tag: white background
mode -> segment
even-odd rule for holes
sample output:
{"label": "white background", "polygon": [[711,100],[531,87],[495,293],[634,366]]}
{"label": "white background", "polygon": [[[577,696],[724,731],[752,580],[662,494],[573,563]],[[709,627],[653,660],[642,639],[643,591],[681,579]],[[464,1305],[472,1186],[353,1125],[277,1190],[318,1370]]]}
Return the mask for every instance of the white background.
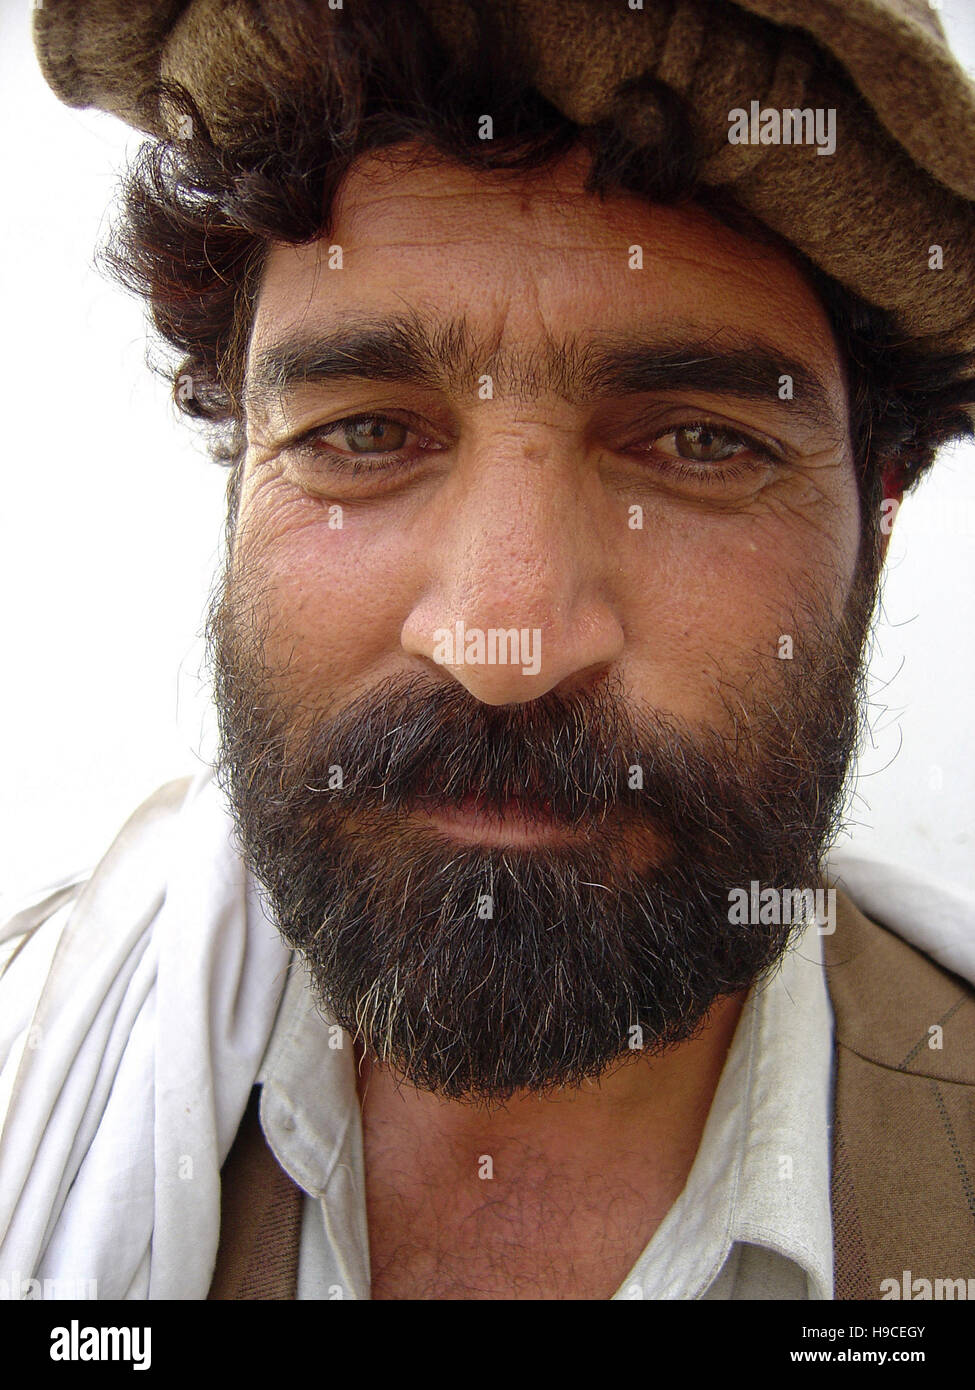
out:
{"label": "white background", "polygon": [[[169,403],[167,386],[147,370],[142,306],[100,277],[91,264],[119,171],[141,138],[107,115],[64,108],[47,88],[33,58],[23,0],[0,0],[0,109],[3,135],[0,365],[3,409],[0,556],[4,677],[0,686],[2,797],[0,808],[0,895],[10,905],[29,890],[96,861],[128,814],[163,781],[200,768],[214,750],[213,721],[201,668],[200,628],[221,542],[226,473],[207,460],[202,443]],[[873,662],[873,743],[862,756],[851,838],[855,847],[926,871],[963,890],[975,891],[975,650],[975,450],[969,446],[943,458],[897,519]],[[975,72],[975,0],[943,0],[943,19],[964,65]]]}

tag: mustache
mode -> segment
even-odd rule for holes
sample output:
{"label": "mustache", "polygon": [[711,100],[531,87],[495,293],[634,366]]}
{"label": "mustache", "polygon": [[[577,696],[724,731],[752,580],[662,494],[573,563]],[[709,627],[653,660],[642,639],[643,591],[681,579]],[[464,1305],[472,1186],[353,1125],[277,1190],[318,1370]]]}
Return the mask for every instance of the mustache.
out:
{"label": "mustache", "polygon": [[[234,795],[246,804],[250,791],[263,797],[265,818],[272,775],[275,783],[273,798],[284,816],[297,814],[309,827],[318,814],[386,823],[419,808],[471,808],[502,819],[514,802],[520,814],[538,813],[564,827],[626,821],[650,824],[675,845],[691,846],[757,835],[802,816],[816,820],[815,810],[825,786],[842,780],[847,759],[842,720],[829,729],[830,707],[816,706],[817,728],[809,728],[810,713],[791,707],[791,717],[783,722],[778,701],[770,703],[761,721],[761,779],[757,779],[751,755],[757,728],[754,708],[747,729],[734,720],[731,737],[712,729],[694,730],[676,717],[653,710],[631,709],[617,680],[568,695],[553,691],[523,705],[487,706],[456,684],[437,684],[422,676],[397,675],[347,704],[330,718],[275,728],[275,703],[235,681],[220,703],[230,761],[248,774],[235,780]],[[795,774],[805,751],[816,747],[814,788]]]}
{"label": "mustache", "polygon": [[364,809],[406,811],[425,805],[458,808],[474,799],[485,810],[500,812],[511,803],[543,809],[551,818],[568,822],[619,805],[629,791],[627,772],[640,756],[640,736],[621,701],[607,689],[580,694],[570,699],[552,692],[535,701],[516,706],[489,706],[478,702],[461,686],[436,684],[418,677],[390,679],[378,690],[351,705],[311,740],[308,756],[319,763],[344,756],[350,761],[357,804]]}

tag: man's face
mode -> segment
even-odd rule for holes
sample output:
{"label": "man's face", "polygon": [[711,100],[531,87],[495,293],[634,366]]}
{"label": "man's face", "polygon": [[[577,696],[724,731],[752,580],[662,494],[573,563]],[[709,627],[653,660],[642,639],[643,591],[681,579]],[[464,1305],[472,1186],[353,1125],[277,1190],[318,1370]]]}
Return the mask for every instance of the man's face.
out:
{"label": "man's face", "polygon": [[728,925],[728,892],[751,882],[812,888],[856,729],[858,661],[876,577],[860,556],[860,518],[842,369],[823,309],[791,261],[688,207],[679,210],[585,193],[583,155],[528,178],[371,156],[346,179],[327,240],[270,250],[248,355],[248,440],[231,566],[211,622],[226,773],[245,847],[287,938],[307,955],[318,988],[336,1016],[408,1078],[455,1096],[496,1097],[595,1076],[633,1047],[633,1026],[649,1050],[688,1038],[716,999],[748,984],[782,952],[788,928]]}

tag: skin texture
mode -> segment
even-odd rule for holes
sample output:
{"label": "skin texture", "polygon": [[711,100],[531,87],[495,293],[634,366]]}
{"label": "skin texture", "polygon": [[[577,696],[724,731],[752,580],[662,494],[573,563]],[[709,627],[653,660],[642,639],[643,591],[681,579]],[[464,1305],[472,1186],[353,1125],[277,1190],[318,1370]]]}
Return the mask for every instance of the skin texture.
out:
{"label": "skin texture", "polygon": [[[310,386],[251,403],[235,548],[237,560],[265,586],[268,661],[287,671],[284,694],[326,714],[392,675],[415,672],[460,684],[486,705],[521,704],[552,690],[571,692],[613,674],[631,697],[695,723],[728,728],[727,691],[746,692],[814,596],[838,619],[854,573],[861,530],[843,374],[826,318],[813,292],[786,256],[722,227],[699,209],[648,207],[634,197],[597,199],[583,189],[584,155],[524,178],[387,155],[361,160],[344,184],[328,239],[308,245],[272,247],[259,296],[248,362],[289,335],[327,330],[347,318],[375,319],[413,309],[442,320],[465,314],[496,384],[493,399],[480,398],[475,380],[459,390],[365,379]],[[743,993],[718,1003],[699,1038],[554,1097],[520,1096],[491,1114],[402,1085],[358,1053],[366,1151],[374,1296],[610,1296],[686,1182],[743,1001]],[[825,387],[825,406],[812,421],[790,401],[748,402],[725,392],[668,389],[598,401],[505,388],[504,353],[542,351],[552,339],[644,335],[692,328],[698,336],[752,334],[815,370]],[[679,429],[702,421],[776,442],[784,462],[776,468],[748,454],[740,476],[716,483],[672,474]],[[319,438],[314,457],[288,441],[353,414],[388,413],[413,431],[400,469],[354,476],[328,463],[351,455],[340,430]],[[527,675],[518,664],[444,666],[435,660],[436,632],[460,621],[471,628],[529,628],[541,631],[541,670]],[[500,1184],[478,1181],[478,1159],[490,1153]],[[342,246],[343,269],[328,269],[329,246]],[[632,245],[643,246],[643,269],[629,268]],[[633,504],[643,508],[642,530],[627,524]],[[338,504],[343,527],[329,527]]]}
{"label": "skin texture", "polygon": [[[827,379],[835,415],[826,428],[811,432],[785,401],[776,409],[699,393],[684,402],[673,392],[669,424],[691,423],[702,412],[781,440],[796,454],[797,467],[718,497],[703,485],[679,491],[662,487],[641,463],[606,448],[610,430],[593,409],[553,399],[443,399],[435,393],[386,383],[346,383],[328,392],[311,386],[250,422],[238,542],[272,580],[298,647],[293,676],[299,688],[320,662],[349,697],[394,670],[430,668],[437,628],[522,626],[542,629],[542,670],[533,677],[516,665],[459,665],[452,674],[479,700],[498,705],[530,700],[558,686],[569,689],[611,666],[652,705],[694,718],[715,717],[714,684],[721,665],[740,671],[743,655],[773,646],[810,572],[832,579],[838,613],[853,571],[859,534],[857,491],[846,437],[846,391],[827,322],[812,292],[789,263],[691,210],[647,209],[636,198],[599,203],[582,189],[580,161],[522,182],[445,167],[387,172],[379,159],[348,177],[329,242],[343,246],[343,272],[326,270],[327,244],[272,248],[262,285],[249,357],[294,327],[327,326],[346,310],[372,315],[429,305],[443,318],[465,311],[485,341],[534,346],[587,327],[623,332],[688,322],[705,330],[752,329],[818,366]],[[282,438],[355,412],[382,409],[416,412],[451,442],[401,484],[333,478],[280,452]],[[328,503],[345,508],[343,530],[328,532]],[[644,530],[627,529],[627,505],[644,506]],[[627,248],[644,246],[643,271],[628,269]]]}

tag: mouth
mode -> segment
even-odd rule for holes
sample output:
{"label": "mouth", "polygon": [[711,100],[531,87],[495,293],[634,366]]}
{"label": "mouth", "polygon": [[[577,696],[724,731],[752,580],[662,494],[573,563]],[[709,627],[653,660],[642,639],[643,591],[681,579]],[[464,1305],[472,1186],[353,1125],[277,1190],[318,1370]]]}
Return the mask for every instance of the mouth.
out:
{"label": "mouth", "polygon": [[466,796],[457,806],[425,805],[412,812],[411,818],[455,840],[464,843],[525,848],[577,843],[587,838],[586,830],[568,825],[554,817],[549,802],[512,798],[499,807],[475,795]]}

